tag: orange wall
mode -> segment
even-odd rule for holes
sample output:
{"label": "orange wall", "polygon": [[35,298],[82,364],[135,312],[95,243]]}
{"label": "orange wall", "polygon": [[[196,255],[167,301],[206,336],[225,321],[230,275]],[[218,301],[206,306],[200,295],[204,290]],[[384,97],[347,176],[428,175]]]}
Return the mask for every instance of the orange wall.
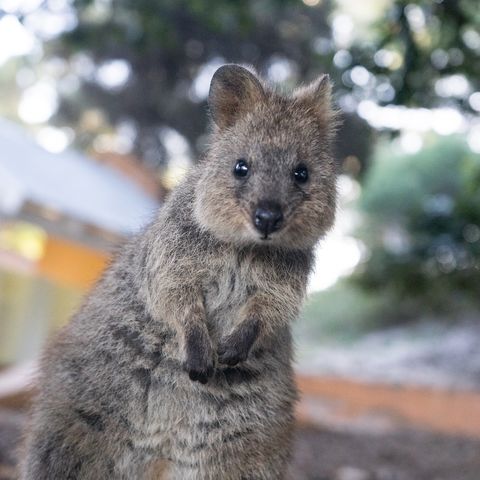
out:
{"label": "orange wall", "polygon": [[40,261],[38,265],[38,273],[55,282],[76,288],[84,289],[88,289],[99,276],[105,267],[109,258],[107,254],[60,238],[49,236],[46,243],[44,256]]}

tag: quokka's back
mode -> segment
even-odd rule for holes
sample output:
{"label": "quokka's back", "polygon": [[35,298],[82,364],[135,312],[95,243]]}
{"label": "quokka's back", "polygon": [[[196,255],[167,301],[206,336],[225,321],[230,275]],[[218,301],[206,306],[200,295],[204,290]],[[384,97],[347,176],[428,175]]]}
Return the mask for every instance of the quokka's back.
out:
{"label": "quokka's back", "polygon": [[35,403],[22,471],[22,479],[127,479],[158,478],[202,480],[281,479],[285,476],[290,447],[296,391],[293,378],[290,325],[301,307],[312,262],[312,248],[333,224],[335,209],[335,170],[330,151],[336,120],[331,105],[329,80],[324,76],[289,95],[280,95],[253,72],[237,65],[224,65],[214,74],[208,100],[213,121],[209,151],[171,196],[150,226],[126,245],[72,319],[45,351],[39,374],[39,393]]}

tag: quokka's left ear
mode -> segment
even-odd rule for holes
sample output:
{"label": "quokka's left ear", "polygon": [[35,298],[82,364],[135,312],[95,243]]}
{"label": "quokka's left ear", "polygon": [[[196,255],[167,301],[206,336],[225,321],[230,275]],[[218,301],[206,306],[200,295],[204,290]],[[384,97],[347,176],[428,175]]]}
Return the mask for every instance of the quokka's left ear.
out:
{"label": "quokka's left ear", "polygon": [[298,88],[294,93],[294,97],[322,122],[336,122],[337,116],[337,110],[333,107],[332,100],[332,84],[328,74],[323,74],[308,85]]}
{"label": "quokka's left ear", "polygon": [[237,120],[255,108],[255,106],[264,101],[265,97],[265,92],[258,78],[250,71],[240,65],[232,64],[227,64],[219,68],[215,73],[211,82],[208,101],[212,117],[217,126],[222,129],[232,126]]}

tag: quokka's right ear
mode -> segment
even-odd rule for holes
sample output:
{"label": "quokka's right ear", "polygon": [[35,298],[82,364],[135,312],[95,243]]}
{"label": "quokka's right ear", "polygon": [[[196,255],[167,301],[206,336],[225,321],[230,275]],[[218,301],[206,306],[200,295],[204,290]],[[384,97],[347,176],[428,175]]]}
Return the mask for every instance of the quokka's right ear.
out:
{"label": "quokka's right ear", "polygon": [[265,92],[261,84],[254,74],[245,68],[234,64],[227,64],[219,68],[215,73],[211,82],[208,100],[210,110],[213,120],[218,127],[222,129],[231,126],[242,116],[252,110],[254,106],[265,99]]}
{"label": "quokka's right ear", "polygon": [[328,74],[323,74],[308,85],[297,89],[294,93],[294,98],[319,120],[322,125],[328,125],[330,129],[334,130],[338,125],[338,111],[332,106],[332,85]]}

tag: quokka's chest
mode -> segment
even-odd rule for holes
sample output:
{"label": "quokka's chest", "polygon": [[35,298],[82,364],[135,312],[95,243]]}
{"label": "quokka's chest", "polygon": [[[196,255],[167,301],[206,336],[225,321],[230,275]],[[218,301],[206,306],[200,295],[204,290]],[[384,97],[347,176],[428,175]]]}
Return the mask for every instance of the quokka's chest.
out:
{"label": "quokka's chest", "polygon": [[207,322],[214,334],[217,330],[220,334],[225,330],[229,330],[232,325],[238,321],[242,310],[248,301],[255,293],[258,289],[258,267],[250,259],[242,260],[233,254],[231,255],[226,255],[213,265],[208,275],[206,275],[203,281],[202,287],[204,298],[204,303],[207,315]]}

